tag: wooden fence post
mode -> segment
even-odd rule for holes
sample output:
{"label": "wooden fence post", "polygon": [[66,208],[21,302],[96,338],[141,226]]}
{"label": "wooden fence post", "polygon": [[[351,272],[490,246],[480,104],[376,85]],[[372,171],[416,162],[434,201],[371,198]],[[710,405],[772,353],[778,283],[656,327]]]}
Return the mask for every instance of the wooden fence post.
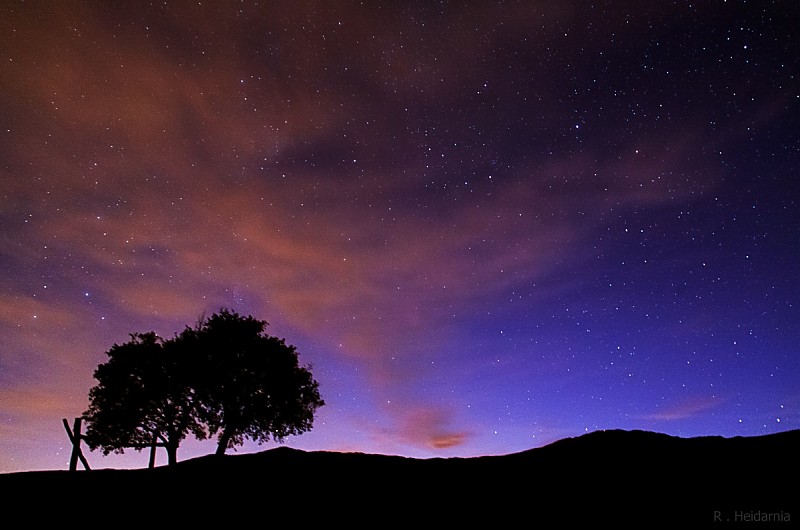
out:
{"label": "wooden fence post", "polygon": [[82,463],[85,469],[89,472],[90,468],[88,462],[83,455],[80,447],[80,443],[82,439],[81,430],[81,425],[82,419],[79,417],[74,419],[73,428],[71,431],[67,419],[63,419],[63,424],[70,440],[72,444],[72,449],[69,467],[69,471],[76,471],[78,460]]}

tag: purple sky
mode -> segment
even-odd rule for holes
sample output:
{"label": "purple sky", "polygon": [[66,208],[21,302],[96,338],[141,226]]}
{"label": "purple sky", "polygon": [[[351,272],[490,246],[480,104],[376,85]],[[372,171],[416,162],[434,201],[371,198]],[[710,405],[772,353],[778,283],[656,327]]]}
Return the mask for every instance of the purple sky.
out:
{"label": "purple sky", "polygon": [[[153,2],[3,2],[0,17],[0,472],[67,467],[70,447],[60,421],[85,411],[94,370],[110,347],[136,332],[154,330],[166,338],[224,306],[271,322],[267,331],[298,347],[302,363],[311,363],[325,402],[312,431],[286,443],[302,449],[376,452],[423,457],[504,454],[602,428],[647,429],[675,435],[755,435],[800,428],[800,203],[800,3],[786,2],[391,2]],[[146,466],[147,455],[103,456],[86,452],[94,467]],[[213,452],[214,443],[185,442],[180,459]]]}

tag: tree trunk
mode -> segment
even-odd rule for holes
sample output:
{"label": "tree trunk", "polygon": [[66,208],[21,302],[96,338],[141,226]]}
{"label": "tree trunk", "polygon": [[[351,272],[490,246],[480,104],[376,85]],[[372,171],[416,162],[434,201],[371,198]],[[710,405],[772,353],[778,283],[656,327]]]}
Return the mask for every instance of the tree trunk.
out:
{"label": "tree trunk", "polygon": [[158,434],[154,432],[151,444],[148,468],[151,469],[155,467],[156,457],[156,452],[158,440]]}
{"label": "tree trunk", "polygon": [[177,456],[178,444],[168,443],[164,445],[167,452],[168,458],[168,465],[171,466],[177,463]]}
{"label": "tree trunk", "polygon": [[225,429],[220,436],[218,446],[216,451],[216,455],[220,456],[224,455],[230,441],[232,434],[229,430]]}

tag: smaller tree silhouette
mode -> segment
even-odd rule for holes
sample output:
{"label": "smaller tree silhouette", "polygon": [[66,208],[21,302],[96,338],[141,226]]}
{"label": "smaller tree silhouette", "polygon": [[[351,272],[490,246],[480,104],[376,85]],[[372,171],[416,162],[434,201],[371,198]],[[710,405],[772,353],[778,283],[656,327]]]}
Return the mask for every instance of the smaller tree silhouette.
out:
{"label": "smaller tree silhouette", "polygon": [[159,438],[166,448],[170,465],[176,463],[178,446],[190,431],[201,439],[206,438],[206,431],[198,421],[195,395],[188,372],[184,369],[191,354],[179,340],[164,341],[152,332],[131,335],[131,340],[121,345],[115,344],[107,353],[109,360],[96,369],[94,376],[99,383],[89,391],[90,407],[83,415],[89,423],[84,437],[90,450],[101,449],[105,456],[111,452],[122,453],[128,448],[139,450],[151,444],[154,437]]}
{"label": "smaller tree silhouette", "polygon": [[202,362],[196,388],[200,405],[199,416],[207,427],[210,435],[218,435],[217,455],[225,454],[226,449],[241,445],[246,438],[262,443],[271,439],[282,442],[286,436],[300,434],[312,428],[315,410],[324,404],[309,368],[300,366],[295,347],[265,333],[266,322],[223,309],[209,318],[201,321],[197,328],[185,330],[181,338],[201,353]]}

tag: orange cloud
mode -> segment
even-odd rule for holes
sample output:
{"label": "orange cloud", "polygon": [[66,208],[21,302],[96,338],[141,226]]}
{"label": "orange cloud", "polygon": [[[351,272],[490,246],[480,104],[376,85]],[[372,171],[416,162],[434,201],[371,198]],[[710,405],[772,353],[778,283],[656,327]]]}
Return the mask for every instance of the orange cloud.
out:
{"label": "orange cloud", "polygon": [[41,386],[36,388],[16,386],[9,388],[0,389],[0,409],[4,415],[20,415],[51,416],[80,414],[87,406],[86,401],[73,396],[67,396],[58,388],[45,388]]}
{"label": "orange cloud", "polygon": [[714,409],[722,404],[724,400],[714,397],[700,397],[673,405],[665,409],[641,416],[638,416],[642,419],[657,421],[677,421],[697,416]]}
{"label": "orange cloud", "polygon": [[401,440],[412,445],[437,450],[448,449],[460,446],[468,441],[470,434],[464,430],[454,429],[452,425],[454,419],[452,413],[443,407],[434,405],[428,405],[406,410],[398,411],[400,417],[397,432]]}

